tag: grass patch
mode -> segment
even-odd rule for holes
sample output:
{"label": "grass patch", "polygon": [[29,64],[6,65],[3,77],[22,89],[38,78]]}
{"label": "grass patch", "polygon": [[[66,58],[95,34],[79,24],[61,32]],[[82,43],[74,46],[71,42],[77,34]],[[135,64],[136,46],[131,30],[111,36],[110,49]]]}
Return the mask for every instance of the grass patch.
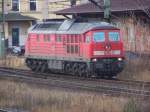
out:
{"label": "grass patch", "polygon": [[129,101],[124,107],[124,111],[122,112],[138,112],[138,108],[134,100],[135,99],[133,99],[129,100]]}
{"label": "grass patch", "polygon": [[131,60],[126,60],[126,66],[123,72],[118,75],[119,78],[122,79],[136,80],[141,81],[146,81],[150,82],[150,61],[149,57],[138,57],[138,58]]}
{"label": "grass patch", "polygon": [[40,89],[37,84],[37,87],[23,83],[16,82],[3,80],[0,80],[0,107],[3,108],[10,108],[27,110],[30,112],[123,112],[124,106],[128,101],[129,100],[121,97],[112,97],[108,96],[89,93],[73,92],[68,92],[61,90],[52,90],[40,87]]}

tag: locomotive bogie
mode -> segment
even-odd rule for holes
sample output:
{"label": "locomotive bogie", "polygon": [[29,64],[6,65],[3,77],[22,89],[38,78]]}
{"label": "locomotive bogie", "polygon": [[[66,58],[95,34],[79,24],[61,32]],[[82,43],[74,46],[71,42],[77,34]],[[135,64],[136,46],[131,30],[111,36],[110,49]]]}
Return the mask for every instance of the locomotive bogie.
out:
{"label": "locomotive bogie", "polygon": [[54,60],[47,60],[35,59],[27,58],[26,61],[27,66],[30,68],[31,68],[31,70],[38,72],[44,72],[49,70],[52,71],[58,71],[62,73],[70,74],[80,76],[86,76],[86,77],[90,75],[89,73],[90,69],[89,62],[84,62],[70,61]]}
{"label": "locomotive bogie", "polygon": [[125,60],[117,60],[121,58],[111,58],[109,59],[97,59],[97,61],[93,62],[95,64],[93,64],[95,71],[98,75],[114,76],[121,72],[123,70],[125,62],[123,61]]}
{"label": "locomotive bogie", "polygon": [[59,60],[54,60],[48,59],[50,60],[45,59],[41,60],[42,59],[26,59],[27,66],[32,70],[38,72],[44,72],[49,70],[54,71],[60,71],[58,72],[74,75],[86,77],[90,77],[92,76],[96,77],[103,76],[107,76],[111,77],[115,76],[123,70],[124,64],[124,60],[120,60],[120,58],[112,58],[110,59],[98,59],[95,61],[77,61]]}

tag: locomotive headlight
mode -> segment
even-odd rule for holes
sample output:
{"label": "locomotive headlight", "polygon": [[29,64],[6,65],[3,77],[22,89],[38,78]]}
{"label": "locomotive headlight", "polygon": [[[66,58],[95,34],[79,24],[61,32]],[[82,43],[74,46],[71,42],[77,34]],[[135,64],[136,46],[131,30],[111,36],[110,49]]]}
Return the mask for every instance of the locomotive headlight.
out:
{"label": "locomotive headlight", "polygon": [[123,59],[122,58],[118,58],[118,61],[122,61]]}
{"label": "locomotive headlight", "polygon": [[114,50],[113,49],[112,54],[116,55],[120,55],[121,51],[119,50]]}
{"label": "locomotive headlight", "polygon": [[91,60],[94,62],[97,62],[97,59],[95,58]]}

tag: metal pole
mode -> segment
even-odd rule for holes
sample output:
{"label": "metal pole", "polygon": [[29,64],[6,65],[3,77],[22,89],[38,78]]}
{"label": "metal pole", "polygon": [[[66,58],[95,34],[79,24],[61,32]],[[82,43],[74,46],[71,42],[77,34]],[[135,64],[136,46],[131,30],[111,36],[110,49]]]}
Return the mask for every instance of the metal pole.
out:
{"label": "metal pole", "polygon": [[75,6],[76,4],[76,0],[70,0],[71,7]]}
{"label": "metal pole", "polygon": [[44,0],[43,9],[42,13],[43,15],[43,21],[44,21],[49,18],[49,12],[48,14],[49,9],[48,5],[49,7],[48,3],[49,5],[49,1],[48,0]]}
{"label": "metal pole", "polygon": [[2,30],[0,38],[1,39],[0,42],[0,50],[1,48],[0,53],[0,58],[2,58],[0,59],[5,58],[5,19],[4,6],[4,0],[2,0],[2,5],[1,3],[2,7]]}
{"label": "metal pole", "polygon": [[[3,33],[5,33],[5,14],[4,14],[4,0],[2,0],[2,24],[4,25],[2,26],[3,28],[2,29],[3,29]],[[4,34],[3,34],[4,35]],[[5,36],[4,37],[5,37]]]}
{"label": "metal pole", "polygon": [[111,5],[110,0],[103,0],[104,4],[102,5],[100,5],[97,1],[93,0],[87,0],[90,1],[92,3],[96,6],[103,10],[104,10],[104,19],[108,20],[106,21],[109,22],[110,22],[111,17],[110,19],[111,12],[110,7]]}
{"label": "metal pole", "polygon": [[[76,4],[76,0],[70,0],[70,3],[71,7],[75,6]],[[76,18],[76,15],[73,15],[72,17],[73,19]]]}
{"label": "metal pole", "polygon": [[110,21],[110,12],[111,14],[110,5],[110,0],[104,0],[104,17],[109,23]]}

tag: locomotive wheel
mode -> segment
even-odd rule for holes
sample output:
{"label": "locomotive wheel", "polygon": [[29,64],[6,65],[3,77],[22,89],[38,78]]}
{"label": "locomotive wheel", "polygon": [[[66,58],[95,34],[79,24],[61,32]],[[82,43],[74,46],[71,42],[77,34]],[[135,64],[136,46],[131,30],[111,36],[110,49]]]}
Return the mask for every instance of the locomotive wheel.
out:
{"label": "locomotive wheel", "polygon": [[86,64],[82,64],[80,67],[80,68],[79,72],[80,70],[79,75],[80,77],[84,77],[89,78],[90,77],[90,73],[88,72],[88,68]]}
{"label": "locomotive wheel", "polygon": [[65,72],[69,74],[73,73],[72,72],[72,67],[70,63],[67,63],[65,66]]}
{"label": "locomotive wheel", "polygon": [[85,75],[85,65],[83,64],[81,64],[79,68],[79,76],[82,77]]}
{"label": "locomotive wheel", "polygon": [[36,70],[34,71],[39,72],[40,72],[42,67],[42,62],[40,61],[37,62]]}
{"label": "locomotive wheel", "polygon": [[42,62],[41,71],[42,73],[47,71],[48,67],[47,64],[48,63],[44,61]]}
{"label": "locomotive wheel", "polygon": [[87,65],[84,65],[84,77],[89,78],[90,76],[90,71],[89,73]]}
{"label": "locomotive wheel", "polygon": [[31,60],[27,59],[26,61],[26,65],[29,67],[33,66],[30,64],[32,64]]}
{"label": "locomotive wheel", "polygon": [[91,76],[91,75],[87,67],[86,68],[85,73],[85,77],[90,78]]}
{"label": "locomotive wheel", "polygon": [[109,79],[113,79],[113,75],[110,75],[110,74],[106,77]]}
{"label": "locomotive wheel", "polygon": [[30,67],[32,71],[36,71],[36,67],[37,63],[35,60],[32,60],[31,63],[31,67]]}
{"label": "locomotive wheel", "polygon": [[73,73],[74,75],[78,75],[79,73],[79,65],[76,63],[74,63],[73,68]]}

